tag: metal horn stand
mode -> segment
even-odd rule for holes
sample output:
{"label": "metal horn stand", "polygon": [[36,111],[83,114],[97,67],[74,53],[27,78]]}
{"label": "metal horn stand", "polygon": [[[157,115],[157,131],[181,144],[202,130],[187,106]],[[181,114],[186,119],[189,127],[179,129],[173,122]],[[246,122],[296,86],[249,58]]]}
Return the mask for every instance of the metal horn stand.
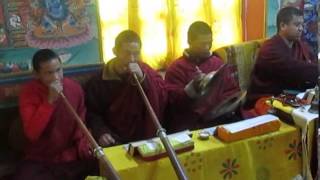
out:
{"label": "metal horn stand", "polygon": [[120,180],[120,179],[119,175],[118,175],[108,159],[107,158],[104,153],[102,147],[99,146],[88,130],[79,116],[69,102],[63,93],[60,93],[61,96],[64,102],[69,110],[74,116],[80,128],[88,139],[90,143],[91,147],[93,147],[95,156],[99,159],[102,164],[103,162],[103,164],[106,169],[106,173],[107,179],[114,180]]}
{"label": "metal horn stand", "polygon": [[188,179],[184,170],[179,161],[173,148],[170,143],[165,130],[161,125],[144,91],[135,73],[132,73],[133,76],[136,83],[138,87],[138,89],[149,112],[152,120],[157,129],[157,135],[160,139],[164,146],[168,154],[170,160],[179,179],[180,180],[188,180]]}

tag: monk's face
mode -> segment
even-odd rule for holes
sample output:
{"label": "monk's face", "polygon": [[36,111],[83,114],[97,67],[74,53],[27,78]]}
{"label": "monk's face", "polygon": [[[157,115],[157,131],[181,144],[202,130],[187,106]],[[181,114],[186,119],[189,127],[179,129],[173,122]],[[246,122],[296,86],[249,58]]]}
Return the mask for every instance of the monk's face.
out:
{"label": "monk's face", "polygon": [[301,16],[297,16],[293,15],[292,20],[287,23],[288,24],[282,23],[280,24],[281,28],[281,30],[286,38],[290,41],[294,41],[299,40],[302,34],[303,30],[303,17]]}
{"label": "monk's face", "polygon": [[140,43],[136,42],[126,42],[122,44],[120,44],[122,45],[118,48],[114,50],[117,60],[117,67],[118,72],[122,72],[126,71],[130,62],[136,62],[140,61],[141,56],[140,55],[141,51],[141,47]]}
{"label": "monk's face", "polygon": [[62,65],[60,61],[56,58],[53,59],[45,62],[40,63],[40,67],[38,71],[35,72],[36,77],[45,85],[48,86],[55,81],[59,81],[61,82],[63,78],[63,74]]}
{"label": "monk's face", "polygon": [[212,45],[212,34],[201,34],[195,37],[195,39],[191,40],[190,39],[189,45],[189,49],[192,53],[192,54],[197,56],[201,58],[203,57],[204,58],[210,56],[211,52],[210,52]]}

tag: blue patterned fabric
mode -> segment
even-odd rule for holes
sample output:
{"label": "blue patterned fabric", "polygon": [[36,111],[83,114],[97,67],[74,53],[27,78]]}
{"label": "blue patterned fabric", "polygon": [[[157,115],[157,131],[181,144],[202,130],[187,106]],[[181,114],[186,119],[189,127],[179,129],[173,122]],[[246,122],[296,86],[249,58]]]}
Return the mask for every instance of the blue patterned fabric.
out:
{"label": "blue patterned fabric", "polygon": [[312,49],[314,53],[314,54],[318,54],[318,46],[317,35],[318,31],[317,20],[318,17],[317,6],[318,5],[320,4],[319,0],[305,0],[304,5],[304,28],[303,37],[304,41],[306,41]]}

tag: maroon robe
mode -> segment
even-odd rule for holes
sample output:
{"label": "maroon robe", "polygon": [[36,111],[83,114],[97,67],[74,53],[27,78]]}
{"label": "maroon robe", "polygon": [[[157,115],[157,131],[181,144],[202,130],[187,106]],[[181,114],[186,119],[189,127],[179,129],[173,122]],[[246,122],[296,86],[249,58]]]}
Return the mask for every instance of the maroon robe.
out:
{"label": "maroon robe", "polygon": [[[117,143],[125,143],[157,136],[156,135],[156,129],[154,125],[136,85],[131,76],[132,75],[128,75],[119,80],[103,80],[101,71],[86,84],[86,104],[88,109],[87,118],[89,125],[95,138],[98,140],[101,135],[105,133],[110,133]],[[144,63],[140,62],[140,67],[145,74],[145,78],[142,84],[144,90],[159,120],[162,120],[162,114],[166,104],[167,96],[165,89],[165,85],[163,80],[159,74]],[[111,60],[110,63],[115,60]]]}
{"label": "maroon robe", "polygon": [[308,88],[314,87],[316,85],[318,74],[318,69],[315,56],[311,54],[306,45],[299,41],[294,42],[292,48],[287,45],[281,36],[277,35],[265,41],[260,50],[252,73],[250,86],[249,86],[246,106],[251,109],[257,99],[264,96],[279,95],[284,89],[303,91]]}
{"label": "maroon robe", "polygon": [[214,125],[219,122],[212,120],[208,123],[203,121],[208,112],[229,96],[241,90],[234,77],[231,67],[226,68],[221,74],[221,78],[219,78],[218,84],[214,85],[210,92],[208,97],[199,100],[190,98],[186,93],[184,89],[185,87],[198,73],[196,66],[198,66],[201,71],[206,74],[216,70],[224,64],[219,57],[213,55],[208,58],[203,60],[200,64],[195,64],[185,55],[177,59],[168,69],[165,78],[168,94],[169,106],[167,112],[168,116],[167,121],[167,127],[170,132],[180,131],[187,129],[196,129]]}
{"label": "maroon robe", "polygon": [[[68,110],[61,97],[53,104],[48,104],[48,88],[38,80],[32,80],[23,87],[20,97],[19,106],[24,132],[28,142],[25,149],[25,159],[19,166],[14,179],[42,179],[46,176],[46,179],[58,179],[70,177],[70,179],[75,179],[86,176],[89,168],[85,162],[81,162],[81,159],[92,160],[89,150],[89,145],[87,139],[79,128],[75,118]],[[84,95],[80,86],[70,79],[64,78],[63,83],[63,92],[70,103],[84,121],[86,110],[84,104]]]}
{"label": "maroon robe", "polygon": [[[25,85],[20,95],[20,112],[26,137],[29,141],[25,151],[26,159],[31,160],[35,160],[43,162],[66,162],[79,159],[88,155],[88,147],[87,140],[79,128],[73,115],[68,111],[66,106],[63,102],[62,98],[59,98],[53,105],[48,103],[48,88],[39,81],[38,80],[34,80]],[[84,96],[81,87],[72,80],[65,78],[63,81],[63,92],[78,114],[84,119],[86,111],[84,104]]]}

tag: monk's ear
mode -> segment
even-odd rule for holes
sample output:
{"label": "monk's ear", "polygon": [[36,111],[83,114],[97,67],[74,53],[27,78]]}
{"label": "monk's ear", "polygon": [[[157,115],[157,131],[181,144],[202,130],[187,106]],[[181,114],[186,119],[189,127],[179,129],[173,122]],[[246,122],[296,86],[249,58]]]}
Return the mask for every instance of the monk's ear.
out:
{"label": "monk's ear", "polygon": [[282,22],[280,24],[280,30],[282,30],[286,29],[287,25],[286,23]]}
{"label": "monk's ear", "polygon": [[117,50],[114,46],[112,50],[112,51],[115,56],[117,56]]}
{"label": "monk's ear", "polygon": [[117,58],[120,54],[120,48],[114,47],[113,46],[112,52],[113,50],[113,53]]}
{"label": "monk's ear", "polygon": [[35,70],[32,70],[32,74],[34,78],[39,79],[40,77],[39,73]]}

